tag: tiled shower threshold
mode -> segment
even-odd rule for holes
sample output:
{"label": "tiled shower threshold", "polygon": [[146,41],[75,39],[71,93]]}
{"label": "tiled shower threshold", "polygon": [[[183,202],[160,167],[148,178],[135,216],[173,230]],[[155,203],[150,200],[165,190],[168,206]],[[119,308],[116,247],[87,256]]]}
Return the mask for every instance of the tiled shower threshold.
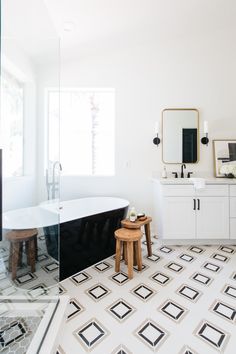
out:
{"label": "tiled shower threshold", "polygon": [[68,297],[66,296],[45,297],[39,298],[35,301],[29,302],[24,298],[19,296],[10,299],[0,298],[1,305],[0,312],[0,353],[8,354],[17,352],[19,354],[54,354],[56,351],[60,334],[65,318],[65,313],[68,302]]}

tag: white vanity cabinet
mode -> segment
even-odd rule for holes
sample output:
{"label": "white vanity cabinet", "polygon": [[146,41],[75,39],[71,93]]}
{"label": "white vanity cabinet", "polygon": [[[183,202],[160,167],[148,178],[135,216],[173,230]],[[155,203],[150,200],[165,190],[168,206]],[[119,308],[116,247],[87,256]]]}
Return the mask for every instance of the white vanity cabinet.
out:
{"label": "white vanity cabinet", "polygon": [[[155,201],[156,209],[157,231],[159,236],[164,240],[174,241],[179,240],[195,240],[201,243],[205,240],[229,240],[233,234],[236,239],[236,187],[235,190],[235,198],[232,202],[235,209],[230,211],[230,207],[229,185],[225,184],[207,184],[205,189],[199,190],[195,190],[192,184],[186,182],[186,184],[174,183],[172,179],[172,184],[167,184],[168,181],[161,183],[161,181],[157,182],[155,188]],[[233,212],[234,217],[230,218],[230,212]]]}
{"label": "white vanity cabinet", "polygon": [[200,201],[200,206],[199,211],[197,208],[196,215],[196,239],[229,239],[229,204],[228,197],[202,197],[197,199]]}
{"label": "white vanity cabinet", "polygon": [[163,215],[162,224],[163,222],[162,229],[162,237],[168,239],[190,239],[195,235],[196,223],[195,211],[193,209],[193,197],[186,197],[176,196],[174,197],[168,196],[163,199],[163,208],[162,217]]}
{"label": "white vanity cabinet", "polygon": [[230,238],[236,240],[236,185],[235,185],[230,186]]}

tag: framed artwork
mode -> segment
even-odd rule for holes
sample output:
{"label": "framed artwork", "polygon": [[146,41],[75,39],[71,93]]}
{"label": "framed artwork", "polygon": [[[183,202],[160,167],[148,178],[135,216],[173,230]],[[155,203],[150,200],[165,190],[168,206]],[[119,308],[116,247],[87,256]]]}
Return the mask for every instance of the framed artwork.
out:
{"label": "framed artwork", "polygon": [[225,140],[221,139],[223,140],[213,140],[214,159],[215,171],[215,176],[223,178],[223,177],[235,177],[230,173],[226,176],[227,173],[223,173],[223,171],[227,171],[229,168],[229,170],[233,168],[236,169],[236,139],[229,140]]}

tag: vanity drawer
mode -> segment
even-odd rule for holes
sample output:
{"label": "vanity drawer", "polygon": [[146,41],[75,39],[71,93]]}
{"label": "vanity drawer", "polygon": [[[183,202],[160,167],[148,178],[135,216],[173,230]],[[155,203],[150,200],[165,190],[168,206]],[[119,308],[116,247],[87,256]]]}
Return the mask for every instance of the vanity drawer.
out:
{"label": "vanity drawer", "polygon": [[236,197],[230,197],[230,217],[235,217],[236,219]]}
{"label": "vanity drawer", "polygon": [[230,221],[230,239],[236,239],[236,218],[231,218]]}
{"label": "vanity drawer", "polygon": [[164,196],[194,196],[194,189],[192,185],[179,185],[175,184],[177,185],[163,185],[162,189],[163,195]]}
{"label": "vanity drawer", "polygon": [[194,195],[197,196],[201,197],[206,196],[218,197],[219,196],[228,196],[229,194],[229,190],[228,185],[206,185],[206,188],[202,189],[196,190]]}
{"label": "vanity drawer", "polygon": [[236,197],[236,185],[231,185],[230,188],[230,196]]}

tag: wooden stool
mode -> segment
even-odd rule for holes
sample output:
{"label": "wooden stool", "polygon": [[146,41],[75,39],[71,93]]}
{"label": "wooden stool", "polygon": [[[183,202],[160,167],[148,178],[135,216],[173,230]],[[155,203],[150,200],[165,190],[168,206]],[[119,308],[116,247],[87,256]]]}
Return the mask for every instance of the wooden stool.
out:
{"label": "wooden stool", "polygon": [[150,225],[152,218],[150,217],[146,217],[146,219],[141,221],[142,220],[137,219],[135,222],[131,222],[129,219],[125,219],[121,221],[122,228],[123,227],[129,229],[141,229],[142,226],[144,226],[145,230],[145,234],[146,238],[148,255],[149,257],[152,256],[151,238]]}
{"label": "wooden stool", "polygon": [[141,271],[142,267],[141,242],[142,234],[141,230],[137,229],[129,229],[121,228],[115,231],[116,245],[116,254],[115,267],[115,271],[118,272],[120,271],[120,266],[121,252],[122,246],[126,248],[127,254],[128,276],[130,279],[133,278],[133,258],[137,259],[138,270]]}
{"label": "wooden stool", "polygon": [[12,281],[16,278],[17,269],[18,265],[21,265],[23,244],[25,243],[25,246],[27,258],[27,262],[31,267],[31,272],[35,272],[35,263],[37,255],[37,236],[38,232],[37,229],[29,229],[27,230],[14,230],[6,234],[6,238],[9,240],[10,244],[9,265],[9,269],[12,273]]}

